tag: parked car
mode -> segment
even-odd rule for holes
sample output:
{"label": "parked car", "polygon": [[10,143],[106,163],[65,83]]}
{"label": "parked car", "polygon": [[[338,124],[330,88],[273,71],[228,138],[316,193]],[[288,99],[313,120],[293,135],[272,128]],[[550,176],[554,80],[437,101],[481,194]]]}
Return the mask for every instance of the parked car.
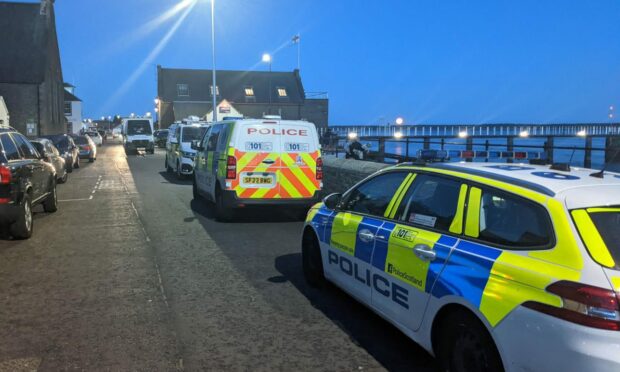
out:
{"label": "parked car", "polygon": [[99,132],[95,131],[87,131],[89,132],[85,132],[85,135],[91,138],[95,145],[100,146],[103,144],[103,139]]}
{"label": "parked car", "polygon": [[52,141],[54,145],[58,150],[64,158],[68,174],[72,172],[74,168],[79,168],[80,166],[79,149],[70,135],[64,134],[44,136],[40,138],[46,138]]}
{"label": "parked car", "polygon": [[91,137],[86,135],[81,136],[77,135],[72,137],[79,148],[79,157],[82,159],[88,159],[90,163],[95,161],[97,157],[97,147]]}
{"label": "parked car", "polygon": [[68,172],[66,166],[66,162],[57,149],[53,144],[51,140],[43,138],[41,138],[30,141],[34,146],[45,161],[53,165],[55,169],[57,177],[57,183],[66,183],[68,176]]}
{"label": "parked car", "polygon": [[154,133],[155,145],[160,148],[164,148],[165,147],[169,132],[166,128],[162,130],[156,130]]}
{"label": "parked car", "polygon": [[165,166],[168,172],[174,171],[179,179],[185,176],[193,175],[194,169],[194,159],[197,152],[191,146],[192,141],[201,141],[209,126],[200,124],[179,124],[173,133],[168,136],[168,143],[166,144],[167,152],[166,150]]}
{"label": "parked car", "polygon": [[12,128],[0,128],[0,223],[4,226],[8,225],[12,236],[17,239],[26,239],[32,236],[33,227],[32,208],[37,205],[42,204],[45,212],[52,213],[57,210],[56,171],[52,164],[45,162],[32,144],[21,134]]}

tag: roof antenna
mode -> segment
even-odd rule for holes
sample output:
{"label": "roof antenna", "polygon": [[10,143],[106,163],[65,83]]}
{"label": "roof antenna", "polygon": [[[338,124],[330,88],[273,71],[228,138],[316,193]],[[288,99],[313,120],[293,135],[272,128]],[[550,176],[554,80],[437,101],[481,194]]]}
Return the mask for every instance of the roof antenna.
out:
{"label": "roof antenna", "polygon": [[614,160],[620,151],[620,148],[617,148],[613,156],[609,159],[609,161],[605,163],[601,171],[592,173],[590,175],[591,177],[600,178],[604,178],[604,173],[608,164],[612,161],[613,158]]}
{"label": "roof antenna", "polygon": [[569,167],[571,163],[572,164],[573,157],[575,153],[576,149],[576,145],[575,147],[574,145],[573,150],[571,154],[571,156],[569,160]]}

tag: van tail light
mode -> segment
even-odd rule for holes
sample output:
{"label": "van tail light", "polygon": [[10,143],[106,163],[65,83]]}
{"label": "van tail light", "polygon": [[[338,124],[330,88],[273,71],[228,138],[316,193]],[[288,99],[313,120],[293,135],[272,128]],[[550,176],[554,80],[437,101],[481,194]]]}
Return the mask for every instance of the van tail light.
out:
{"label": "van tail light", "polygon": [[91,149],[89,145],[85,145],[81,147],[83,148],[82,149],[85,151],[90,151]]}
{"label": "van tail light", "polygon": [[568,281],[559,281],[548,286],[546,290],[562,298],[562,307],[557,307],[533,301],[524,302],[523,306],[564,320],[589,327],[615,331],[620,331],[620,294],[611,290]]}
{"label": "van tail light", "polygon": [[8,166],[0,166],[0,185],[9,185],[11,182],[12,177],[11,170]]}
{"label": "van tail light", "polygon": [[318,180],[322,180],[323,178],[323,161],[321,157],[318,157],[316,161],[316,179]]}
{"label": "van tail light", "polygon": [[233,156],[228,156],[227,161],[227,166],[226,179],[236,179],[237,171],[237,165],[236,158]]}

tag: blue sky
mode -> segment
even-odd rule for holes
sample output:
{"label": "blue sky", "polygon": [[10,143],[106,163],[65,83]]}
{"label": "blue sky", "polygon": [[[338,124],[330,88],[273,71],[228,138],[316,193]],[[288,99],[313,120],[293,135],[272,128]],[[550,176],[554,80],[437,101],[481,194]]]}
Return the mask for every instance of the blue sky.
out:
{"label": "blue sky", "polygon": [[[296,32],[301,34],[301,72],[306,91],[328,91],[330,99],[330,124],[387,123],[402,115],[408,123],[579,122],[606,122],[609,104],[620,105],[620,2],[614,0],[580,1],[574,0],[383,0],[216,0],[216,43],[219,69],[266,69],[260,62],[262,52],[275,52],[273,70],[293,70],[297,63],[295,46],[284,46]],[[183,20],[183,10],[161,23],[152,22],[181,0],[56,0],[56,14],[65,80],[77,85],[77,93],[84,101],[85,117],[151,112],[156,91],[156,66],[194,68],[211,68],[210,2],[201,0]],[[161,45],[167,34],[168,44]]]}

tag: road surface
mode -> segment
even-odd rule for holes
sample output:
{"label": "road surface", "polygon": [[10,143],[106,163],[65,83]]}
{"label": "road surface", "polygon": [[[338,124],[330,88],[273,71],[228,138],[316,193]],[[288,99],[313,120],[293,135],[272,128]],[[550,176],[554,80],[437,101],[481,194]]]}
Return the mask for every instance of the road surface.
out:
{"label": "road surface", "polygon": [[33,238],[27,241],[10,241],[5,232],[0,235],[0,371],[31,370],[193,371],[208,370],[320,370],[343,371],[407,370],[430,371],[437,368],[432,357],[389,324],[333,286],[319,291],[307,287],[303,280],[299,242],[302,224],[291,215],[273,208],[248,210],[240,220],[232,223],[215,222],[209,204],[192,200],[191,183],[164,172],[164,152],[159,150],[153,155],[127,157],[119,144],[101,146],[98,160],[71,173],[67,184],[59,185],[60,210],[54,214],[38,213],[35,217]]}

